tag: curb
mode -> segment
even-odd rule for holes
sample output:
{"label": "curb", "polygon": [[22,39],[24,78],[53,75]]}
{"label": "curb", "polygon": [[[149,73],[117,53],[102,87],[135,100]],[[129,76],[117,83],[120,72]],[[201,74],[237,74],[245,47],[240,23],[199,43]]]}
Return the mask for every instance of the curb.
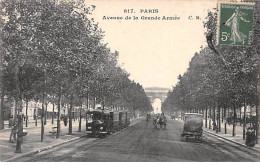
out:
{"label": "curb", "polygon": [[223,137],[217,134],[212,133],[204,129],[202,130],[210,134],[218,137],[228,141],[236,144],[244,147],[249,148],[255,151],[260,152],[260,150],[255,148],[249,147],[246,145],[233,140]]}
{"label": "curb", "polygon": [[[87,135],[83,135],[83,136],[73,138],[69,140],[55,144],[51,146],[40,148],[41,149],[34,150],[30,152],[19,155],[6,160],[1,161],[3,162],[12,162],[16,160],[17,159],[28,156],[32,156],[41,152],[57,147],[62,145],[65,144],[75,141],[81,138],[87,137]],[[133,122],[135,123],[132,123],[128,126],[132,126],[136,124],[138,122]],[[133,121],[137,121],[138,119],[142,119],[142,117],[136,119]]]}
{"label": "curb", "polygon": [[246,145],[233,140],[223,137],[217,134],[212,133],[204,129],[203,128],[203,132],[206,132],[214,136],[216,136],[223,139],[236,144],[244,147],[249,148],[252,150],[257,151],[255,152],[260,152],[260,149],[256,149],[256,148],[249,147]]}
{"label": "curb", "polygon": [[51,145],[53,146],[44,147],[40,149],[34,150],[30,152],[19,155],[3,161],[4,162],[11,162],[17,159],[27,156],[31,155],[31,156],[38,153],[54,148],[62,145],[65,144],[78,140],[78,139],[86,137],[88,135],[84,135],[82,136],[73,138],[69,140],[62,142],[61,142],[57,144]]}
{"label": "curb", "polygon": [[[11,162],[16,160],[17,159],[28,156],[33,156],[31,155],[37,154],[44,151],[60,146],[64,144],[71,143],[69,142],[75,141],[81,138],[87,137],[87,135],[83,135],[83,136],[73,138],[69,140],[62,142],[61,142],[57,144],[51,145],[53,146],[44,147],[40,149],[34,150],[30,152],[19,155],[6,160],[3,160],[3,162]],[[135,125],[137,122],[133,123],[132,122],[129,126]],[[141,118],[137,118],[139,119],[135,119],[134,121],[136,121]]]}

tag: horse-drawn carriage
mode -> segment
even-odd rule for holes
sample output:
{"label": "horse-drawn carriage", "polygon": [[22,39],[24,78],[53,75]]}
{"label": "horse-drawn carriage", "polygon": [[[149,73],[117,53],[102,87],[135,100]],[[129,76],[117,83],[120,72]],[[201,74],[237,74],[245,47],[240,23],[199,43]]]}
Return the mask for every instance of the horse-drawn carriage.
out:
{"label": "horse-drawn carriage", "polygon": [[163,113],[162,115],[159,116],[159,114],[153,121],[154,127],[157,129],[159,125],[161,130],[163,126],[165,130],[166,128],[167,123],[166,116],[165,117]]}
{"label": "horse-drawn carriage", "polygon": [[197,140],[198,140],[202,142],[202,138],[203,128],[202,130],[203,122],[203,116],[202,114],[194,113],[185,113],[185,121],[182,134],[181,135],[183,141],[184,136],[186,139],[190,137],[194,137],[196,141]]}

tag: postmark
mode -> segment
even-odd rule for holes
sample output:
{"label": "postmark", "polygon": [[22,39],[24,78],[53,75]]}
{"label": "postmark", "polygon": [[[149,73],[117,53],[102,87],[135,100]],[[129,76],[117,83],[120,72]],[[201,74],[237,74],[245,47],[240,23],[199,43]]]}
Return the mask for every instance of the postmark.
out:
{"label": "postmark", "polygon": [[220,45],[224,45],[245,46],[252,46],[253,28],[254,9],[255,9],[254,3],[239,2],[235,2],[219,1],[218,3],[218,7],[217,38],[217,43]]}

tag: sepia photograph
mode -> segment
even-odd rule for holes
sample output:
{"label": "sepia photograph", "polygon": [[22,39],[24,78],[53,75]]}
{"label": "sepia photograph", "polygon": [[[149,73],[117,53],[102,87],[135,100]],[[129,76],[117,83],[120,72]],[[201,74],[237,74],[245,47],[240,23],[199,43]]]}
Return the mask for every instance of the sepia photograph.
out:
{"label": "sepia photograph", "polygon": [[260,162],[259,126],[260,80],[260,0],[0,0],[0,162],[39,162],[73,162],[110,163],[159,162],[163,163],[198,162],[218,163],[229,162]]}

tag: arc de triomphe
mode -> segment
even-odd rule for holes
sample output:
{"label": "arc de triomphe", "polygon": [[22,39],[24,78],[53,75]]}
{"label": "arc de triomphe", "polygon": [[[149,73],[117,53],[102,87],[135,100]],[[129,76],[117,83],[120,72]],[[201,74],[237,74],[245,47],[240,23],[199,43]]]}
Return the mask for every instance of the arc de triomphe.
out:
{"label": "arc de triomphe", "polygon": [[151,104],[152,104],[153,108],[155,114],[160,113],[161,113],[161,106],[163,102],[164,102],[167,97],[167,93],[171,90],[168,88],[154,87],[144,88],[146,94],[150,100]]}

